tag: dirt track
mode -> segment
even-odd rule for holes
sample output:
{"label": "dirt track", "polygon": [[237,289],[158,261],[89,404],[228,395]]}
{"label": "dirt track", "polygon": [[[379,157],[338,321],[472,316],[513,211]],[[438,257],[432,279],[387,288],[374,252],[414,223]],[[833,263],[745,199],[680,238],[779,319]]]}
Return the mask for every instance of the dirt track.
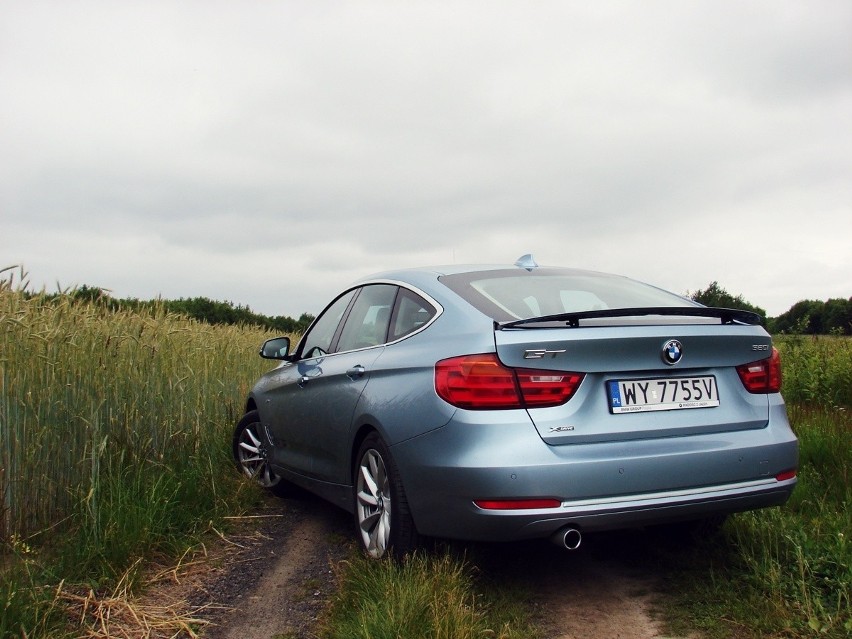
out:
{"label": "dirt track", "polygon": [[[346,556],[354,539],[349,515],[314,497],[305,495],[283,500],[270,499],[260,518],[246,521],[245,533],[229,535],[212,567],[183,582],[184,595],[195,608],[207,606],[200,615],[209,622],[203,633],[204,639],[306,639],[315,637],[316,619],[335,587],[331,566]],[[493,581],[523,584],[535,597],[531,603],[544,639],[660,639],[664,636],[651,614],[655,597],[655,576],[639,574],[631,566],[625,548],[635,541],[631,533],[586,537],[579,551],[567,552],[545,541],[517,544],[468,544],[468,549],[480,571]]]}

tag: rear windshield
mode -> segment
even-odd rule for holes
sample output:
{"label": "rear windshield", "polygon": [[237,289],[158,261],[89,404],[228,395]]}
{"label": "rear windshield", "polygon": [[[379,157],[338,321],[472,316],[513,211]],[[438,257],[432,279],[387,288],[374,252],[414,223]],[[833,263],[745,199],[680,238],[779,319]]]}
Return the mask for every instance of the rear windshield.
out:
{"label": "rear windshield", "polygon": [[538,268],[532,271],[513,269],[465,273],[441,276],[440,281],[476,308],[496,321],[500,322],[565,313],[625,308],[672,307],[693,307],[697,305],[683,297],[643,283],[620,276],[564,269]]}

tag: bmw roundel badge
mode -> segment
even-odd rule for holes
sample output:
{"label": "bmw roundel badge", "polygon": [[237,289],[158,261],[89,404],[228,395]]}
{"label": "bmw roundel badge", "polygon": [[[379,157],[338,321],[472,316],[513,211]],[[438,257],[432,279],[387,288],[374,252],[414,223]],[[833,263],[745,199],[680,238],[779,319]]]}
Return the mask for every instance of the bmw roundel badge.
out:
{"label": "bmw roundel badge", "polygon": [[663,345],[662,352],[662,358],[665,363],[669,365],[675,365],[681,360],[683,352],[682,344],[677,340],[669,340]]}

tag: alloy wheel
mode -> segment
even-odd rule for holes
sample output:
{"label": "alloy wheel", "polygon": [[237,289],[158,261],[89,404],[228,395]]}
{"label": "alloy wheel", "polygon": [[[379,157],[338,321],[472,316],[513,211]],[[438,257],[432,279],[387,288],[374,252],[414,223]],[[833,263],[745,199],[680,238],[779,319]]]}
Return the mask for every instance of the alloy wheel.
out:
{"label": "alloy wheel", "polygon": [[359,466],[356,490],[357,521],[363,544],[369,555],[376,558],[382,557],[389,547],[391,530],[391,504],[390,484],[384,460],[378,451],[369,448],[362,456]]}
{"label": "alloy wheel", "polygon": [[271,488],[280,482],[280,477],[273,472],[268,464],[267,451],[260,438],[257,429],[260,425],[255,422],[246,425],[238,435],[236,450],[237,463],[244,474],[264,488]]}

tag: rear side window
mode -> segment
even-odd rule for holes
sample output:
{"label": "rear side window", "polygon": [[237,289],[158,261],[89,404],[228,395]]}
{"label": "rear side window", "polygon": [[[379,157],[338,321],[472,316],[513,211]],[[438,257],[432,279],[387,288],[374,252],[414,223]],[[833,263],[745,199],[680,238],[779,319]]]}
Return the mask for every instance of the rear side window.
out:
{"label": "rear side window", "polygon": [[435,308],[420,296],[409,290],[401,289],[398,299],[396,312],[393,319],[389,341],[394,341],[414,332],[427,324],[437,313]]}
{"label": "rear side window", "polygon": [[520,269],[485,271],[442,276],[439,280],[476,308],[498,322],[566,313],[625,308],[671,307],[697,306],[693,302],[667,291],[624,277],[584,271],[539,268],[532,271]]}

